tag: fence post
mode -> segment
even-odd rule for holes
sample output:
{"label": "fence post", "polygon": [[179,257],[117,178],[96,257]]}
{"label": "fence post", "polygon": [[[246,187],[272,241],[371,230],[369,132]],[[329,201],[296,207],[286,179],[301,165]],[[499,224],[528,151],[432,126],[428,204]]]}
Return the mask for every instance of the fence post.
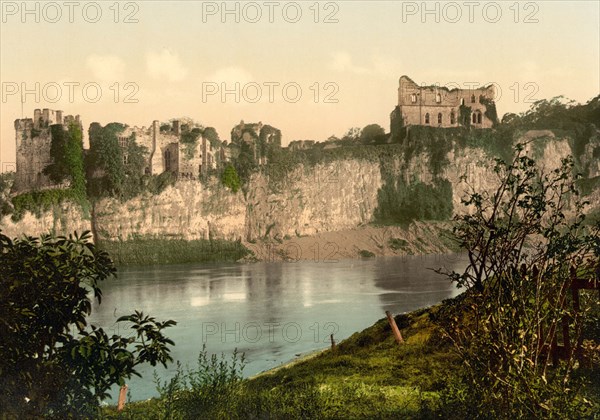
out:
{"label": "fence post", "polygon": [[391,327],[393,333],[398,344],[403,344],[404,340],[399,329],[398,328],[394,318],[393,317],[389,311],[385,311],[389,323]]}
{"label": "fence post", "polygon": [[331,346],[331,350],[334,351],[336,350],[336,345],[333,335],[334,334],[330,334]]}
{"label": "fence post", "polygon": [[117,409],[118,411],[122,411],[125,405],[126,398],[127,394],[128,386],[127,384],[124,384],[120,389],[118,404]]}

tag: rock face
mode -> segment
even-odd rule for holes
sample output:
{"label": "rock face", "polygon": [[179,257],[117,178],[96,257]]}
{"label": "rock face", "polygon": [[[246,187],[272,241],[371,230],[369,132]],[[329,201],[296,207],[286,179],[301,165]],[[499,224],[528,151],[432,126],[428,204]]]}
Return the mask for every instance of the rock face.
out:
{"label": "rock face", "polygon": [[269,180],[261,175],[253,177],[247,198],[246,239],[251,240],[266,237],[279,238],[312,235],[322,232],[328,232],[354,228],[371,221],[377,205],[377,193],[382,184],[381,173],[378,163],[359,160],[342,160],[327,164],[319,164],[309,169],[300,166],[289,172],[282,182],[278,193],[273,193],[269,186]]}
{"label": "rock face", "polygon": [[[65,234],[73,231],[92,230],[98,239],[123,240],[134,237],[241,240],[248,242],[265,239],[278,241],[354,229],[372,222],[378,205],[378,193],[385,182],[379,161],[356,158],[347,158],[310,167],[299,166],[288,171],[282,179],[273,180],[261,173],[253,175],[246,193],[233,193],[224,187],[215,179],[204,185],[196,181],[183,180],[156,196],[144,195],[123,203],[113,199],[106,199],[96,203],[91,220],[73,205],[67,204],[59,206],[37,218],[28,212],[20,222],[13,223],[8,215],[0,221],[0,227],[4,233],[12,237],[22,234],[37,235],[47,232]],[[470,189],[491,192],[498,187],[498,179],[493,170],[494,161],[481,148],[456,148],[447,155],[448,164],[443,167],[439,175],[451,183],[454,214],[462,214],[471,210],[461,205],[461,200]],[[557,138],[550,131],[537,131],[524,134],[526,140],[536,140],[528,146],[530,154],[547,170],[555,169],[562,159],[572,153],[569,141]],[[428,184],[434,179],[427,153],[413,155],[407,162],[401,155],[392,159],[393,169],[407,181],[418,181]],[[591,151],[580,159],[588,169],[591,177],[600,173],[599,159]],[[593,209],[600,205],[600,192],[597,188],[588,198]],[[593,148],[599,142],[595,138]]]}
{"label": "rock face", "polygon": [[99,239],[124,240],[137,236],[146,237],[173,238],[189,240],[216,238],[214,239],[237,240],[243,237],[245,224],[246,206],[241,192],[234,194],[219,185],[215,179],[206,187],[196,181],[179,181],[174,187],[169,187],[158,196],[142,195],[124,203],[114,199],[106,199],[99,202],[95,209],[95,229]]}
{"label": "rock face", "polygon": [[13,222],[10,216],[5,216],[0,219],[0,228],[3,234],[11,238],[18,237],[23,235],[38,236],[42,234],[51,233],[57,235],[68,235],[75,232],[80,233],[87,230],[91,230],[91,221],[89,216],[84,215],[81,207],[75,204],[67,202],[53,208],[51,211],[45,212],[39,218],[27,211],[23,218],[17,222]]}

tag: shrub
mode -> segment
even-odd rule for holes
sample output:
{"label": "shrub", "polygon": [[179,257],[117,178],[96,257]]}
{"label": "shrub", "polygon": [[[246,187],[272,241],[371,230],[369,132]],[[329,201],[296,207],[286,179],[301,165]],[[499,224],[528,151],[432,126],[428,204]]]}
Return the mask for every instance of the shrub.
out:
{"label": "shrub", "polygon": [[60,418],[93,416],[97,411],[100,401],[108,396],[107,391],[113,384],[123,384],[125,379],[138,374],[135,369],[141,363],[164,364],[171,360],[169,346],[174,343],[163,335],[162,330],[176,323],[172,321],[159,322],[139,312],[120,318],[117,322],[127,321],[132,323],[133,334],[127,337],[115,335],[109,337],[102,329],[87,325],[86,318],[91,312],[90,291],[100,303],[102,294],[98,283],[117,272],[108,255],[89,242],[90,232],[84,232],[81,236],[28,238],[13,241],[0,233],[0,343],[0,406],[6,418],[34,418],[45,417]]}
{"label": "shrub", "polygon": [[[564,361],[555,360],[550,368],[551,353],[548,349],[554,346],[566,319],[571,344],[578,343],[592,301],[582,298],[581,311],[574,311],[567,298],[572,278],[576,275],[582,278],[594,277],[600,249],[599,227],[584,228],[583,203],[579,198],[573,173],[573,158],[564,159],[561,168],[543,174],[533,160],[524,154],[524,145],[517,145],[514,159],[509,163],[497,159],[495,170],[500,182],[499,190],[491,194],[472,191],[464,201],[465,205],[472,206],[473,213],[459,217],[455,233],[469,256],[470,264],[463,273],[449,273],[450,279],[468,290],[463,308],[465,316],[452,315],[445,329],[463,360],[466,374],[463,379],[464,389],[457,398],[481,417],[504,418],[508,415],[520,418],[578,418],[586,414],[586,405],[573,374],[577,360],[575,351],[567,352]],[[575,214],[567,220],[566,212],[569,208]]]}

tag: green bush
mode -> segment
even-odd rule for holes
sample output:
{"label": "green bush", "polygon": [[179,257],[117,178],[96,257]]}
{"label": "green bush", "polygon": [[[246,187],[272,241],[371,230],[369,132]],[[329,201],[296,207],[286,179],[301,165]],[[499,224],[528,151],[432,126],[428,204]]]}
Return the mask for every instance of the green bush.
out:
{"label": "green bush", "polygon": [[115,384],[122,384],[136,372],[136,367],[142,363],[165,364],[171,360],[169,346],[174,343],[163,335],[162,330],[175,324],[174,321],[159,322],[138,312],[116,320],[131,322],[133,330],[131,336],[107,335],[102,329],[86,323],[92,309],[92,299],[97,298],[100,304],[102,294],[99,283],[116,272],[109,256],[90,243],[91,233],[85,232],[80,236],[59,237],[43,236],[39,238],[29,237],[13,241],[0,233],[0,347],[0,407],[5,418],[89,418],[97,414],[100,402],[108,396],[107,392]]}
{"label": "green bush", "polygon": [[360,250],[359,255],[363,258],[371,258],[375,257],[375,254],[373,252],[366,250]]}
{"label": "green bush", "polygon": [[395,250],[399,250],[404,248],[408,246],[408,242],[406,240],[397,238],[392,238],[388,241],[388,245],[391,249]]}
{"label": "green bush", "polygon": [[240,179],[233,165],[228,164],[225,168],[221,177],[221,181],[224,186],[228,188],[234,193],[235,193],[240,189],[241,185]]}
{"label": "green bush", "polygon": [[[465,375],[462,379],[462,388],[457,388],[458,405],[472,408],[482,418],[504,418],[508,415],[520,418],[582,418],[589,413],[589,406],[581,392],[581,382],[573,373],[578,363],[576,351],[565,352],[563,360],[552,360],[550,349],[562,338],[563,329],[567,325],[568,341],[580,344],[582,330],[587,314],[598,301],[581,299],[581,309],[576,311],[567,298],[572,279],[576,275],[583,279],[594,279],[599,265],[600,225],[593,228],[584,227],[583,203],[578,194],[573,173],[574,162],[572,157],[563,159],[561,168],[545,174],[524,151],[524,145],[516,145],[515,156],[509,164],[498,159],[494,172],[498,179],[499,189],[492,194],[472,193],[462,202],[475,210],[471,213],[460,217],[454,231],[462,246],[468,253],[470,263],[463,273],[449,273],[450,279],[467,290],[463,316],[448,316],[444,329],[462,358]],[[564,214],[569,208],[574,212],[568,219]]]}

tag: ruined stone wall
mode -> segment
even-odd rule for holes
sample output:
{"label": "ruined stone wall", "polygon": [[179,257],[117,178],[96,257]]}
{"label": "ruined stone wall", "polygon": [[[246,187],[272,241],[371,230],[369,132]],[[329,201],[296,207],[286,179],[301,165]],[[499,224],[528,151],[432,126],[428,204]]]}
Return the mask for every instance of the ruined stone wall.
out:
{"label": "ruined stone wall", "polygon": [[[493,85],[475,89],[450,89],[434,86],[419,86],[406,76],[402,76],[399,81],[398,96],[399,111],[402,116],[404,125],[428,125],[436,127],[459,127],[460,106],[464,105],[471,108],[471,113],[481,113],[481,123],[477,117],[474,121],[471,115],[470,124],[478,128],[491,128],[494,124],[485,114],[487,107],[481,100],[482,97],[492,102],[495,96]],[[441,113],[441,123],[437,118]],[[429,115],[429,120],[427,123],[427,115]]]}
{"label": "ruined stone wall", "polygon": [[13,192],[23,192],[38,188],[45,188],[53,185],[48,176],[43,173],[45,167],[52,163],[50,156],[51,138],[50,128],[35,129],[32,119],[15,120],[16,140],[16,170],[15,179],[13,187]]}

